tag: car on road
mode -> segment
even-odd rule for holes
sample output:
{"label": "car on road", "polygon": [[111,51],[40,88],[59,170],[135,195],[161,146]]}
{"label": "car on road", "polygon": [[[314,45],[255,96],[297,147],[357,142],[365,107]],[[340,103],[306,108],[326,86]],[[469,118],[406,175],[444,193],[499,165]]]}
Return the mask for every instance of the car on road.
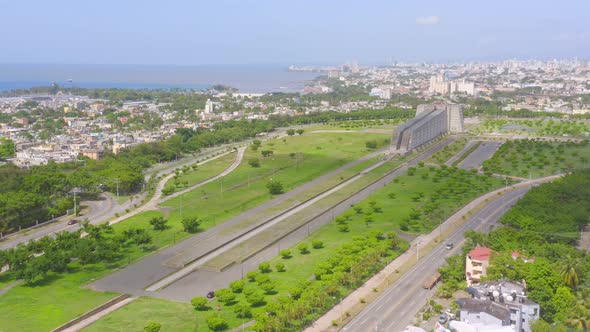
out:
{"label": "car on road", "polygon": [[207,293],[206,297],[209,299],[211,299],[215,296],[214,291],[211,291]]}
{"label": "car on road", "polygon": [[449,250],[453,249],[454,245],[453,243],[447,243],[445,246],[446,249]]}
{"label": "car on road", "polygon": [[78,223],[78,220],[74,219],[70,220],[67,222],[67,225],[73,225]]}
{"label": "car on road", "polygon": [[440,315],[438,321],[441,324],[445,324],[447,322],[448,318],[447,314],[444,313]]}

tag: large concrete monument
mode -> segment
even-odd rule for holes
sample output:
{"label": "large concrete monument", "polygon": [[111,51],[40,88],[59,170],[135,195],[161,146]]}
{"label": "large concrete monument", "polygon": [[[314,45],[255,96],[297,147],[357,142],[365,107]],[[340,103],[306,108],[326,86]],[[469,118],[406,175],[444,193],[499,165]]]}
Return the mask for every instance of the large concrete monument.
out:
{"label": "large concrete monument", "polygon": [[416,116],[411,120],[401,125],[394,131],[392,139],[391,152],[396,153],[404,154],[441,136],[450,133],[463,132],[463,109],[461,105],[451,104],[422,104],[417,107]]}

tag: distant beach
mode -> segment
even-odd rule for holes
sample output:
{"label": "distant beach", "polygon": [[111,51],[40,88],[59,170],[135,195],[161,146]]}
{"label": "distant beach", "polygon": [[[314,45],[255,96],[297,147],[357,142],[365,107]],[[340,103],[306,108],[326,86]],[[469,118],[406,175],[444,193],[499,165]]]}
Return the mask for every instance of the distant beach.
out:
{"label": "distant beach", "polygon": [[297,92],[302,90],[306,82],[317,77],[319,73],[289,71],[287,66],[269,65],[233,66],[165,66],[123,65],[68,65],[36,64],[0,64],[0,91],[7,91],[15,89],[25,89],[37,86],[47,86],[53,82],[65,87],[98,88],[165,89],[180,88],[202,90],[216,84],[221,84],[233,87],[244,93],[289,92]]}

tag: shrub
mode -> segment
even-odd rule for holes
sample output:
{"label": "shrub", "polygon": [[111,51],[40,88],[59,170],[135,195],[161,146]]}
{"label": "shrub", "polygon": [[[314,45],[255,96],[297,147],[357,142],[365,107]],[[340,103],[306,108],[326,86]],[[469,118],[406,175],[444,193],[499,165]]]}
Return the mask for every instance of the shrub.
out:
{"label": "shrub", "polygon": [[258,158],[250,158],[248,161],[248,163],[251,167],[256,168],[260,167],[260,162]]}
{"label": "shrub", "polygon": [[223,330],[227,329],[228,325],[224,318],[218,313],[214,313],[214,314],[208,317],[206,321],[209,328],[214,331],[223,331]]}
{"label": "shrub", "polygon": [[272,270],[269,262],[262,262],[264,263],[260,263],[258,266],[259,271],[263,273],[270,273]]}
{"label": "shrub", "polygon": [[191,300],[191,303],[195,310],[203,311],[208,309],[209,307],[207,306],[208,302],[208,299],[204,297],[200,296],[198,297],[196,297]]}
{"label": "shrub", "polygon": [[315,249],[319,249],[323,248],[324,245],[322,241],[318,240],[312,240],[312,247]]}
{"label": "shrub", "polygon": [[190,233],[194,233],[198,232],[201,221],[196,217],[187,217],[183,218],[182,223],[184,231]]}
{"label": "shrub", "polygon": [[256,281],[258,285],[264,284],[265,283],[270,282],[270,277],[268,275],[264,274],[260,274],[256,276]]}
{"label": "shrub", "polygon": [[292,255],[291,250],[285,249],[280,251],[280,254],[283,259],[288,259],[292,257]]}
{"label": "shrub", "polygon": [[277,262],[275,265],[276,270],[279,272],[284,272],[285,270],[285,264],[282,262]]}
{"label": "shrub", "polygon": [[298,249],[301,254],[305,254],[309,253],[308,246],[306,243],[302,243],[298,245]]}
{"label": "shrub", "polygon": [[151,218],[149,222],[153,227],[154,230],[164,230],[168,228],[167,221],[168,223],[168,220],[163,218],[164,217],[158,216],[160,217],[155,217]]}
{"label": "shrub", "polygon": [[264,305],[264,295],[261,291],[257,290],[246,295],[246,301],[253,307],[257,307],[263,305]]}
{"label": "shrub", "polygon": [[223,288],[216,291],[215,292],[215,296],[218,300],[219,302],[224,303],[229,305],[234,302],[235,302],[236,296],[231,289],[225,288]]}
{"label": "shrub", "polygon": [[278,195],[283,193],[283,186],[281,182],[277,181],[269,181],[266,186],[268,190],[271,195]]}
{"label": "shrub", "polygon": [[258,275],[259,274],[258,271],[251,271],[247,273],[246,276],[249,282],[253,282],[256,281],[256,278]]}
{"label": "shrub", "polygon": [[265,293],[266,294],[272,294],[276,293],[275,290],[275,283],[271,281],[269,281],[260,285],[260,287]]}
{"label": "shrub", "polygon": [[238,280],[231,282],[230,285],[231,290],[235,293],[240,293],[243,291],[245,284],[246,283],[242,280]]}
{"label": "shrub", "polygon": [[161,324],[156,322],[151,322],[146,326],[144,327],[144,331],[147,332],[159,332],[161,328]]}
{"label": "shrub", "polygon": [[347,225],[339,225],[339,228],[338,226],[339,231],[344,232],[348,232],[349,230],[349,226]]}
{"label": "shrub", "polygon": [[249,306],[247,304],[243,303],[239,303],[233,308],[234,312],[238,318],[251,318],[252,316],[251,310]]}

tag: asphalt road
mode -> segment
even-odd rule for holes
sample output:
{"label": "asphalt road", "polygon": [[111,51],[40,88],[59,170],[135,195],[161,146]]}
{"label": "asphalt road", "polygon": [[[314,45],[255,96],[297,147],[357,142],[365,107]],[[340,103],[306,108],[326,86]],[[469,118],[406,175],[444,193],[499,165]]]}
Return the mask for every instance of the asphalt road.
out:
{"label": "asphalt road", "polygon": [[463,160],[457,165],[460,168],[467,170],[474,169],[479,170],[479,169],[484,161],[492,157],[493,155],[499,148],[503,142],[501,141],[484,141],[471,153]]}
{"label": "asphalt road", "polygon": [[[445,240],[419,261],[414,267],[388,288],[374,301],[345,326],[340,331],[385,331],[390,332],[403,331],[406,326],[414,322],[416,313],[425,305],[428,298],[434,294],[434,290],[427,290],[422,288],[422,284],[426,279],[434,274],[437,269],[445,263],[445,258],[460,252],[460,245],[464,239],[463,235],[466,230],[475,229],[481,231],[488,231],[491,225],[495,224],[503,214],[523,196],[531,187],[526,187],[506,194],[501,198],[492,201],[469,218],[467,222],[451,236]],[[446,250],[445,245],[449,242],[455,244],[454,250]],[[418,251],[416,246],[408,250]]]}

